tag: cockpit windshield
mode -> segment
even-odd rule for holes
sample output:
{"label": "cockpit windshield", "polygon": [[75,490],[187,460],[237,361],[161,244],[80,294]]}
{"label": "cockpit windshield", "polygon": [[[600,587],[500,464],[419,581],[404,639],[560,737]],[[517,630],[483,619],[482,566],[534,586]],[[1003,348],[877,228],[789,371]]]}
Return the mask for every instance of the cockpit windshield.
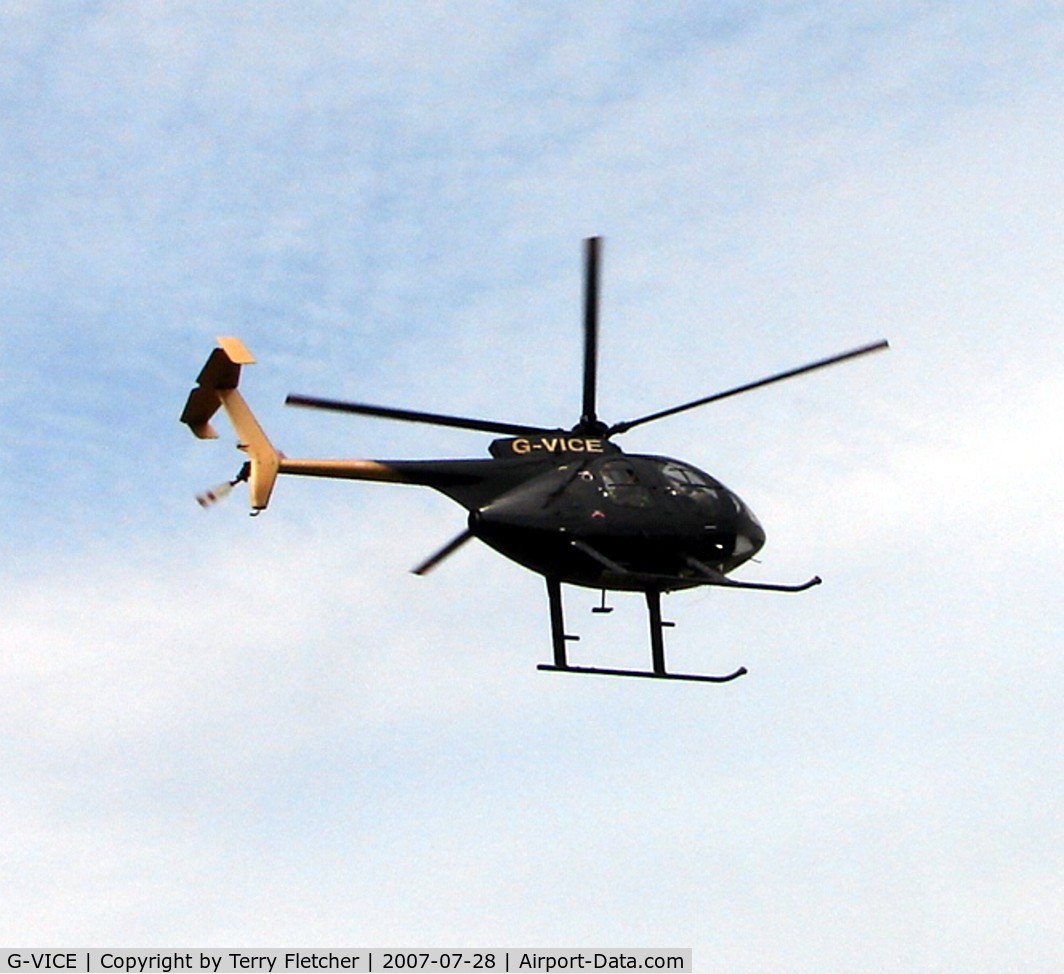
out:
{"label": "cockpit windshield", "polygon": [[693,467],[676,461],[667,461],[660,464],[660,469],[672,493],[687,496],[697,497],[706,496],[716,496],[720,485],[707,475]]}

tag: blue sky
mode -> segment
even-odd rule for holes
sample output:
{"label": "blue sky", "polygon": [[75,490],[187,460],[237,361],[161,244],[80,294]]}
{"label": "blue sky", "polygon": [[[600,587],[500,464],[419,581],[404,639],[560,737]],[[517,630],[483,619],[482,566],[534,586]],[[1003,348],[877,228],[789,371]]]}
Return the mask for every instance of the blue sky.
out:
{"label": "blue sky", "polygon": [[[1062,291],[1060,10],[1052,3],[522,4],[12,3],[0,9],[0,403],[0,507],[8,555],[1,563],[0,938],[38,945],[693,945],[700,970],[1054,972],[1062,965],[1060,678]],[[632,431],[624,447],[686,458],[711,471],[748,500],[769,532],[763,561],[743,576],[790,582],[819,572],[826,584],[799,597],[711,591],[670,597],[670,659],[701,672],[749,666],[750,676],[722,688],[554,677],[533,669],[550,651],[541,580],[472,545],[426,579],[407,570],[462,527],[463,512],[436,494],[374,485],[282,482],[266,515],[247,519],[238,498],[204,513],[192,496],[237,470],[232,437],[197,443],[175,419],[216,334],[240,334],[258,358],[242,385],[277,445],[292,456],[483,456],[486,436],[285,410],[284,393],[298,391],[529,423],[574,423],[579,410],[580,238],[605,234],[600,413],[614,422],[886,336],[892,352]],[[593,618],[594,593],[571,593],[566,606],[587,662],[639,664],[647,652],[640,600]]]}

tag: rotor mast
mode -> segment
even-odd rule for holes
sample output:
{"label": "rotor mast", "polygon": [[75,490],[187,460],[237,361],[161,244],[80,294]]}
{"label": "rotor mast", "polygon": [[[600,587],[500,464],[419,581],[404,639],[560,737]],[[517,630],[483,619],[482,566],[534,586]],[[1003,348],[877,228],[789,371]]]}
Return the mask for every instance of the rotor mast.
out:
{"label": "rotor mast", "polygon": [[596,236],[585,240],[583,396],[581,418],[574,431],[584,434],[603,434],[607,426],[598,418],[596,409],[597,391],[598,323],[600,267],[599,257],[603,238]]}

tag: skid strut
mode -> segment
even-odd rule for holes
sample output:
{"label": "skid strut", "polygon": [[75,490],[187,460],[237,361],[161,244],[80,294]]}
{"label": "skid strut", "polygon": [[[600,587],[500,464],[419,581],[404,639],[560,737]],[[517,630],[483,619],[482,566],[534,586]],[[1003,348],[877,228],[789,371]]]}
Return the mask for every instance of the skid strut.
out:
{"label": "skid strut", "polygon": [[741,667],[730,674],[719,676],[669,673],[666,668],[663,629],[675,625],[662,620],[660,599],[662,593],[657,589],[650,589],[645,592],[649,618],[651,642],[652,671],[576,666],[567,663],[567,643],[580,638],[565,632],[563,607],[560,580],[547,578],[553,651],[553,664],[538,664],[538,670],[574,673],[716,683],[729,682],[747,673],[746,667]]}
{"label": "skid strut", "polygon": [[[577,641],[579,637],[566,634],[564,630],[564,617],[560,581],[553,578],[548,578],[547,583],[550,611],[554,664],[548,668],[563,670],[568,668],[566,646],[567,641]],[[544,664],[539,668],[544,668],[548,664]]]}

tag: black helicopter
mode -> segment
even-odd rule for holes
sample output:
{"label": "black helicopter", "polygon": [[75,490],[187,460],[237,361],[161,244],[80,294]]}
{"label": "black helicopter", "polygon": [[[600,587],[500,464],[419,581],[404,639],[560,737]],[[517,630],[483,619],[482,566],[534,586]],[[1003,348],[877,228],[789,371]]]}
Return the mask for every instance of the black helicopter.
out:
{"label": "black helicopter", "polygon": [[[432,486],[468,510],[467,528],[413,570],[423,576],[472,537],[546,578],[554,659],[541,670],[726,683],[746,673],[745,667],[723,676],[671,673],[666,669],[661,593],[701,586],[795,592],[820,584],[819,576],[797,586],[735,581],[726,575],[750,559],[764,544],[765,532],[745,502],[713,477],[688,463],[666,457],[625,454],[612,439],[643,424],[889,347],[880,341],[663,410],[611,425],[598,418],[596,403],[600,237],[585,240],[583,399],[580,420],[570,429],[523,425],[289,394],[287,404],[503,435],[490,444],[491,459],[396,461],[291,459],[275,450],[237,389],[241,367],[255,360],[238,338],[220,338],[189,396],[181,418],[200,439],[218,436],[209,422],[220,406],[225,408],[248,459],[235,479],[198,497],[204,507],[247,480],[253,515],[266,508],[278,473]],[[567,643],[578,638],[565,632],[561,588],[562,582],[602,590],[602,603],[592,611],[606,612],[605,591],[643,591],[648,608],[652,657],[650,671],[574,666],[567,661]]]}

